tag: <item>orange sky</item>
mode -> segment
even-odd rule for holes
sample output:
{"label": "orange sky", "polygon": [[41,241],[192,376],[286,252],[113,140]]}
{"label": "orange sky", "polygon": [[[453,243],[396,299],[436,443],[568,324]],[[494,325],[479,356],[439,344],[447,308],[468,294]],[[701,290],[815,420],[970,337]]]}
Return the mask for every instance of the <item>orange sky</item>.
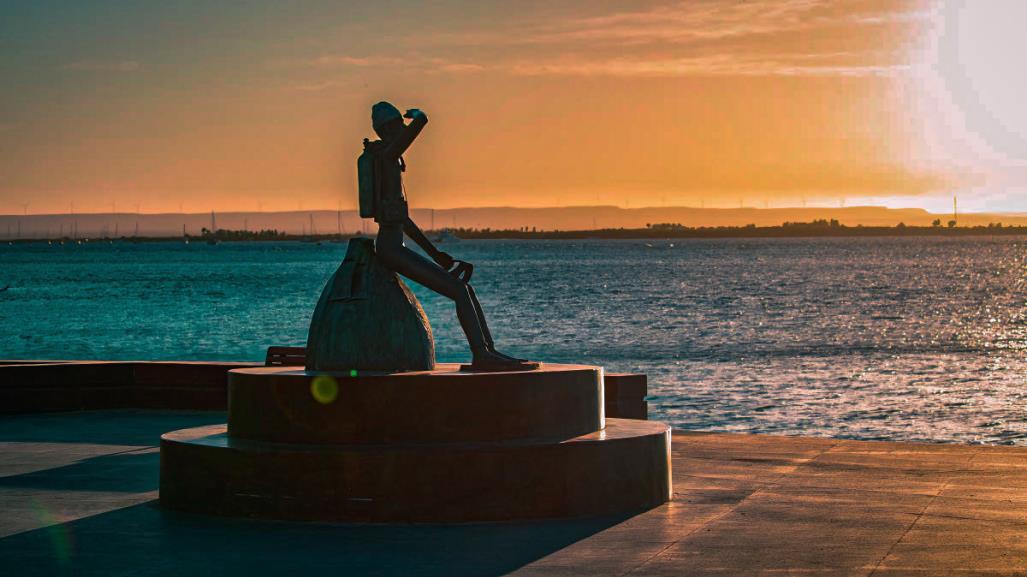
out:
{"label": "orange sky", "polygon": [[[750,206],[877,204],[937,208],[956,192],[966,209],[1027,211],[1027,173],[1017,137],[1027,137],[1023,114],[983,97],[1024,88],[992,72],[993,53],[967,56],[967,47],[1002,33],[1002,13],[981,15],[971,4],[858,0],[703,0],[688,2],[632,2],[414,3],[261,2],[192,4],[56,3],[8,8],[0,22],[0,71],[7,79],[0,88],[0,213],[76,211],[127,211],[288,210],[355,206],[355,161],[363,137],[370,136],[369,105],[381,99],[427,111],[431,122],[409,153],[408,192],[413,206],[544,206],[576,204]],[[1000,111],[1001,135],[975,119],[994,119]]]}

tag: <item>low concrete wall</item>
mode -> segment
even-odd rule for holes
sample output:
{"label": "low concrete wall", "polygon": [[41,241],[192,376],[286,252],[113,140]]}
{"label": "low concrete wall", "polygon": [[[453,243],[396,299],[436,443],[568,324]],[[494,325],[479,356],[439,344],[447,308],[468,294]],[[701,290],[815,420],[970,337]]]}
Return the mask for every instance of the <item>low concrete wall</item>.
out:
{"label": "low concrete wall", "polygon": [[[107,361],[88,361],[0,360],[0,414],[128,408],[213,410],[227,410],[227,372],[233,368],[259,366],[263,363]],[[644,374],[607,373],[605,377],[605,414],[611,418],[647,419],[647,380]]]}
{"label": "low concrete wall", "polygon": [[77,362],[35,362],[24,364],[0,363],[0,414],[122,408],[225,410],[227,406],[227,371],[234,368],[261,365],[256,363],[154,362],[81,361]]}
{"label": "low concrete wall", "polygon": [[616,418],[639,419],[646,420],[648,411],[647,394],[647,378],[646,374],[628,373],[607,373],[604,378],[605,388],[605,409],[607,417]]}

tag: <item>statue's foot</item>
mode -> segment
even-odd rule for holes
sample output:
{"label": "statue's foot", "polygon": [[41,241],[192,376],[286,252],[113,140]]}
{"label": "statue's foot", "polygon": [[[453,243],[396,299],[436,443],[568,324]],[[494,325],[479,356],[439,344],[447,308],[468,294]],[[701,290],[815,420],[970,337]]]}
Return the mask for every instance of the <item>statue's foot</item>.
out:
{"label": "statue's foot", "polygon": [[524,362],[532,362],[525,359],[518,358],[507,355],[498,351],[493,348],[490,348],[489,351],[494,354],[507,360],[507,361],[523,363]]}
{"label": "statue's foot", "polygon": [[461,370],[481,372],[522,371],[539,369],[541,363],[519,359],[512,358],[493,351],[485,351],[474,356],[472,364],[468,365],[462,365]]}

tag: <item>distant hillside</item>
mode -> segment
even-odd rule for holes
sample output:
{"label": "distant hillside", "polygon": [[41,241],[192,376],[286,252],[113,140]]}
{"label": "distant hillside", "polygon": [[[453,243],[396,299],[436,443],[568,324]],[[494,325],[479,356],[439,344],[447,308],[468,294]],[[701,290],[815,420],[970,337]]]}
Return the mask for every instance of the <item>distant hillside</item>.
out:
{"label": "distant hillside", "polygon": [[[921,209],[890,209],[881,207],[738,209],[667,207],[622,208],[611,206],[581,206],[577,207],[536,208],[493,207],[489,208],[415,209],[411,214],[423,229],[468,228],[559,230],[584,230],[606,228],[643,228],[649,224],[680,224],[686,226],[775,226],[787,222],[808,222],[818,219],[836,219],[843,225],[893,226],[901,222],[913,226],[929,226],[936,218],[947,224],[952,214],[933,214]],[[140,236],[181,236],[184,232],[197,237],[202,228],[211,228],[211,214],[169,214],[91,213],[87,214],[15,215],[0,215],[0,238],[18,238],[35,238],[64,236],[93,237],[133,236],[137,230]],[[232,212],[215,214],[218,229],[249,230],[275,229],[292,234],[329,234],[339,232],[374,231],[374,222],[360,219],[354,211],[319,210],[283,212]],[[1027,214],[966,213],[958,216],[959,224],[964,226],[985,225],[992,222],[1027,225]]]}

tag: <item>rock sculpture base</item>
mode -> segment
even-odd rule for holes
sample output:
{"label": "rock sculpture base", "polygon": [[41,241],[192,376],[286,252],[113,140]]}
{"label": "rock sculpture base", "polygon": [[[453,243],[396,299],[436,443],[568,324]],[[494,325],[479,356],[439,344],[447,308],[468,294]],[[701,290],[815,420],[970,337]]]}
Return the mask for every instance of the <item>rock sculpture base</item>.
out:
{"label": "rock sculpture base", "polygon": [[318,371],[384,370],[401,371],[420,371],[433,369],[435,365],[434,343],[430,324],[418,300],[398,275],[378,263],[372,239],[354,238],[349,241],[347,253],[342,263],[326,284],[312,316],[307,342],[306,369]]}

